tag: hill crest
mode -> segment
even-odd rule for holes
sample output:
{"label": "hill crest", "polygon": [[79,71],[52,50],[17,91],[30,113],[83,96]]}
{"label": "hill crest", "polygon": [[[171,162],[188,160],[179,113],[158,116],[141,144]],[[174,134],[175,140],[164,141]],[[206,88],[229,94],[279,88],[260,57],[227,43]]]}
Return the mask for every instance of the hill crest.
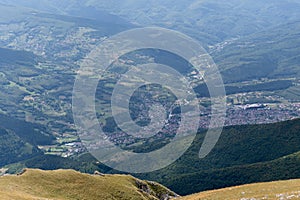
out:
{"label": "hill crest", "polygon": [[153,200],[158,199],[168,199],[177,196],[176,194],[158,183],[145,181],[133,177],[129,175],[96,175],[85,174],[72,170],[64,170],[46,171],[35,169],[26,169],[18,175],[9,175],[0,177],[0,193],[1,199],[19,200],[46,199],[57,199],[61,200],[78,199],[87,199],[91,200],[106,199],[135,199],[137,200],[142,199],[146,200],[149,199]]}
{"label": "hill crest", "polygon": [[216,190],[207,191],[187,196],[177,199],[180,200],[195,200],[195,199],[199,200],[203,199],[207,200],[220,199],[226,200],[249,199],[296,199],[300,198],[300,179],[295,179],[291,180],[283,181],[270,182],[250,184],[239,186],[232,187]]}

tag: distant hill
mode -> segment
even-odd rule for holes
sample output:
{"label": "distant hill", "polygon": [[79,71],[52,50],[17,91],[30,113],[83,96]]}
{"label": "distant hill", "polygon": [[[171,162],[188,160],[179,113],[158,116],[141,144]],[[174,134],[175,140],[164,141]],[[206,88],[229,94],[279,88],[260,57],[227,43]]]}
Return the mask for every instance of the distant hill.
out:
{"label": "distant hill", "polygon": [[31,169],[26,169],[21,175],[11,175],[0,177],[0,193],[1,199],[19,200],[46,199],[50,200],[58,199],[62,200],[79,199],[97,200],[102,199],[147,200],[164,199],[168,199],[168,197],[174,197],[177,195],[161,185],[154,182],[143,181],[128,175],[105,175],[98,173],[95,175],[84,174],[71,170],[44,171]]}
{"label": "distant hill", "polygon": [[236,82],[264,78],[282,78],[287,77],[294,78],[300,76],[299,65],[300,58],[299,55],[299,49],[300,41],[299,37],[300,33],[300,18],[298,20],[275,26],[258,32],[249,36],[222,44],[211,52],[222,73],[224,82]]}
{"label": "distant hill", "polygon": [[292,180],[273,182],[260,183],[248,185],[239,186],[228,188],[218,190],[208,191],[180,198],[177,200],[213,200],[217,199],[228,200],[253,199],[300,199],[300,190],[299,192],[300,184],[300,180],[298,179],[296,180]]}

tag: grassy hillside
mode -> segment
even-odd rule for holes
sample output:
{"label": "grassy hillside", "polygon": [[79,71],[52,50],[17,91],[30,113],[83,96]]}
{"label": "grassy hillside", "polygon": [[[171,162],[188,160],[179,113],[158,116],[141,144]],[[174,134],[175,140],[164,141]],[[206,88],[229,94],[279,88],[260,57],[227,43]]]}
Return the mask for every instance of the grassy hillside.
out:
{"label": "grassy hillside", "polygon": [[109,175],[105,174],[94,175],[84,174],[71,170],[44,171],[35,169],[26,169],[24,173],[19,175],[10,175],[0,177],[0,191],[1,199],[17,200],[33,200],[31,199],[50,200],[58,199],[60,200],[83,199],[95,200],[102,199],[144,199],[162,199],[166,197],[175,197],[179,200],[199,200],[203,199],[210,200],[220,199],[224,200],[247,199],[297,199],[300,195],[300,180],[292,180],[273,182],[259,183],[203,192],[183,197],[179,197],[174,193],[166,188],[154,182],[144,181],[135,178],[129,175]]}
{"label": "grassy hillside", "polygon": [[226,200],[249,199],[299,199],[300,195],[300,190],[299,192],[300,184],[300,180],[279,181],[277,182],[261,183],[240,186],[222,189],[218,190],[208,191],[180,198],[177,200],[203,200],[201,199],[210,200],[214,200],[219,199]]}
{"label": "grassy hillside", "polygon": [[142,199],[159,199],[168,196],[175,196],[175,194],[166,188],[156,183],[152,182],[143,181],[127,175],[92,175],[84,174],[71,170],[44,171],[38,170],[28,169],[21,175],[12,175],[0,177],[0,193],[1,199],[17,200],[34,199],[57,199],[62,200],[85,199],[89,200],[108,199],[133,199],[137,200]]}

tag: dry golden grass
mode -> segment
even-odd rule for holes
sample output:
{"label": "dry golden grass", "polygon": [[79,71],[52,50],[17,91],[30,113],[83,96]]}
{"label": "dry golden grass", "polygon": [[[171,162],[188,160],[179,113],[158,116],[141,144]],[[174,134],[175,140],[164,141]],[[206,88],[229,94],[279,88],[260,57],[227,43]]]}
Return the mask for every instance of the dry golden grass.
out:
{"label": "dry golden grass", "polygon": [[157,199],[153,196],[140,191],[136,185],[136,180],[134,177],[125,175],[109,175],[101,176],[84,174],[71,170],[44,171],[40,170],[27,169],[23,175],[12,175],[0,177],[0,199],[3,200],[67,200],[95,200],[126,199],[140,200],[141,199]]}
{"label": "dry golden grass", "polygon": [[290,180],[286,181],[279,181],[275,182],[263,183],[252,184],[234,187],[217,190],[203,192],[180,198],[177,200],[245,200],[266,199],[270,200],[277,199],[300,199],[300,180]]}

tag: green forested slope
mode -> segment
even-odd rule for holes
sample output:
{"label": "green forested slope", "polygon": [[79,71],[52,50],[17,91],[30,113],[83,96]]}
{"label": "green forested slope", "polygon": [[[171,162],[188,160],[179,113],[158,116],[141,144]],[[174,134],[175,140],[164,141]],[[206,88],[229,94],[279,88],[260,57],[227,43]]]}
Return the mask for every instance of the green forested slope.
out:
{"label": "green forested slope", "polygon": [[157,180],[180,194],[188,194],[210,189],[221,188],[229,186],[263,181],[267,181],[296,178],[300,178],[300,161],[299,157],[300,145],[300,120],[293,120],[274,124],[262,125],[249,125],[228,127],[224,129],[220,140],[210,154],[205,158],[200,160],[198,157],[198,152],[203,140],[203,133],[199,133],[192,146],[181,158],[171,165],[157,172],[150,173],[141,175],[141,177],[151,180]]}
{"label": "green forested slope", "polygon": [[53,144],[55,137],[48,133],[43,126],[15,119],[4,115],[0,115],[0,168],[5,165],[28,159],[40,155],[42,155],[42,151],[38,149],[37,145]]}

